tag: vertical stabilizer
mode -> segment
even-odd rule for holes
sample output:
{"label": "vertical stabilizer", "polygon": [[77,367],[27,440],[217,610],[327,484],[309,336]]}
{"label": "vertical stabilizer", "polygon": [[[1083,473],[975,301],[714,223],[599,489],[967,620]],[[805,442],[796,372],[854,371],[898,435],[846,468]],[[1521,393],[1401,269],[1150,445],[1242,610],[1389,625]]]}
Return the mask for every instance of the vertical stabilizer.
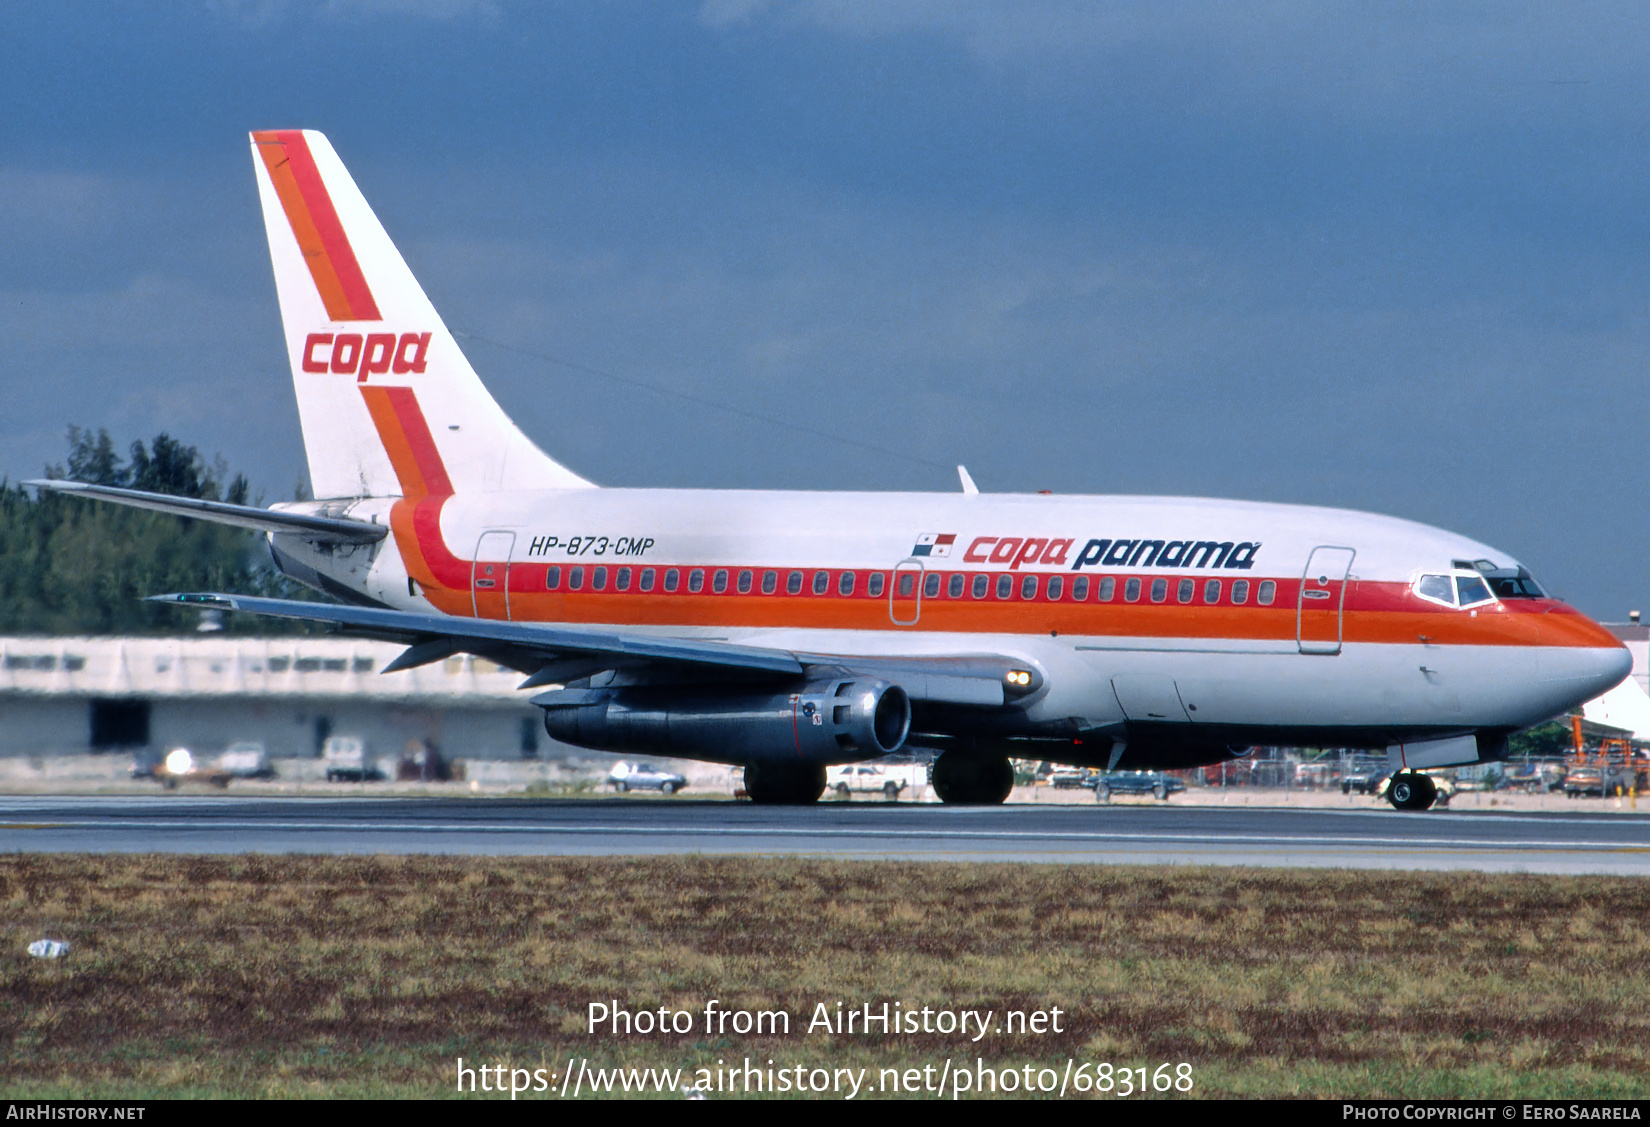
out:
{"label": "vertical stabilizer", "polygon": [[429,482],[402,482],[388,446],[398,441],[379,428],[389,397],[415,402],[451,492],[592,487],[590,483],[548,457],[520,432],[484,387],[325,137],[311,130],[253,132],[252,150],[315,497],[390,496],[428,490]]}

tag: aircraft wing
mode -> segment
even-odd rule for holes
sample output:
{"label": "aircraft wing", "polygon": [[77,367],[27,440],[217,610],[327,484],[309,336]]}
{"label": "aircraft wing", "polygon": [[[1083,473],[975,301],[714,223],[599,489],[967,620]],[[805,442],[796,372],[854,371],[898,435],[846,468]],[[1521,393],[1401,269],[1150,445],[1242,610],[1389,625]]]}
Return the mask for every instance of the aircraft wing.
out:
{"label": "aircraft wing", "polygon": [[370,543],[383,539],[389,531],[386,527],[358,520],[283,511],[57,479],[26,481],[22,483],[43,490],[78,496],[265,532],[297,533],[313,539],[350,543]]}
{"label": "aircraft wing", "polygon": [[472,653],[529,675],[522,688],[574,680],[607,670],[662,665],[732,678],[801,676],[813,668],[840,669],[896,681],[913,700],[980,707],[1001,707],[1009,695],[1022,696],[1042,686],[1041,676],[1021,662],[997,655],[877,657],[804,653],[716,641],[598,630],[574,626],[420,614],[387,609],[213,593],[153,595],[150,600],[201,609],[229,610],[331,624],[344,633],[403,643],[409,648],[383,669],[387,673],[435,662],[458,653]]}

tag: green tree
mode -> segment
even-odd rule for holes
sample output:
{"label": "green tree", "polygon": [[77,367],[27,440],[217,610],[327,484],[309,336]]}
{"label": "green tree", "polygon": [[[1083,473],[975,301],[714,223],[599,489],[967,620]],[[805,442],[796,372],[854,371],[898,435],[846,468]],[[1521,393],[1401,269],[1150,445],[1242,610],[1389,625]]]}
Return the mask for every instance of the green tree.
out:
{"label": "green tree", "polygon": [[[199,616],[142,600],[148,595],[182,590],[208,590],[282,597],[316,597],[275,570],[262,537],[251,531],[52,493],[34,496],[25,488],[0,482],[0,633],[141,634],[192,632]],[[46,467],[46,476],[204,499],[256,504],[244,474],[231,475],[221,458],[209,465],[196,449],[162,433],[147,444],[134,442],[124,463],[106,430],[91,431],[70,427],[67,463]],[[228,614],[224,629],[244,633],[293,632],[291,623]]]}

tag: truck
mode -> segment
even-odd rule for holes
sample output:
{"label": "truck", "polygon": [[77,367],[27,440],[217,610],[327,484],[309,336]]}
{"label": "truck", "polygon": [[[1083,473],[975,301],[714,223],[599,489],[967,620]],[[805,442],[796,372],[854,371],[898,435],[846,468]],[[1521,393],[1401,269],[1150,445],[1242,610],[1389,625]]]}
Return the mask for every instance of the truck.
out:
{"label": "truck", "polygon": [[366,746],[360,738],[349,736],[330,736],[323,743],[322,757],[327,781],[363,782],[384,778],[375,763],[368,762]]}
{"label": "truck", "polygon": [[839,799],[848,800],[854,793],[881,794],[889,801],[897,801],[902,793],[913,798],[918,783],[926,781],[927,768],[920,764],[884,764],[872,762],[862,762],[829,768],[827,776],[827,790],[835,793]]}

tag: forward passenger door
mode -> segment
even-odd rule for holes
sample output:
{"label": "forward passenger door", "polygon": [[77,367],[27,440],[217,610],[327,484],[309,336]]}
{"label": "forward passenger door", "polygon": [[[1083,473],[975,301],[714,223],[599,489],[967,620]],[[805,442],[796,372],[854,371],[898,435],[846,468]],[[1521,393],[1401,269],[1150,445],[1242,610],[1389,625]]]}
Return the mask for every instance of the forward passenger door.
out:
{"label": "forward passenger door", "polygon": [[1351,547],[1319,546],[1312,551],[1302,576],[1297,606],[1297,636],[1299,651],[1304,654],[1332,655],[1340,653],[1342,642],[1346,580],[1356,552]]}

